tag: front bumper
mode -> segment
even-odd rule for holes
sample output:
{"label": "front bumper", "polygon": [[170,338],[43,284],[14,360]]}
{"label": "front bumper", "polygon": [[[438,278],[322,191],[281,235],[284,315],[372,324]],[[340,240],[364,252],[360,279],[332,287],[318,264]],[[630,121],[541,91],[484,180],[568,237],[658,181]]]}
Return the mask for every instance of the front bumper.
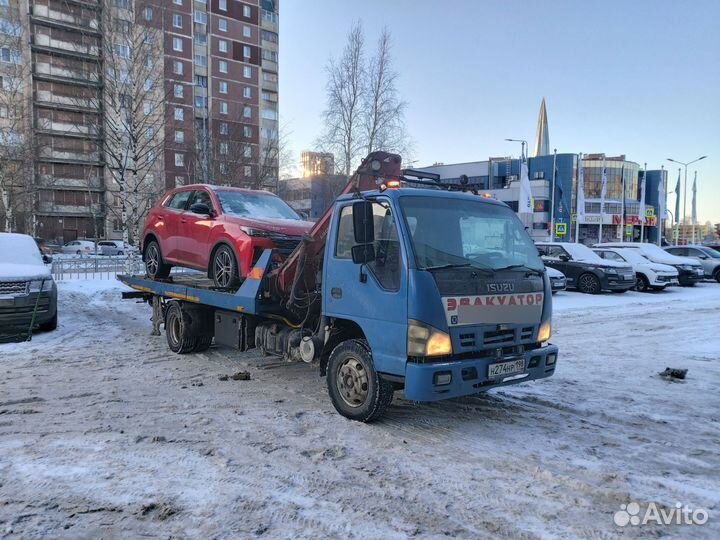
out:
{"label": "front bumper", "polygon": [[651,286],[656,287],[676,286],[679,285],[678,275],[672,275],[668,274],[664,275],[658,273],[650,283]]}
{"label": "front bumper", "polygon": [[35,313],[35,317],[34,326],[36,327],[51,320],[55,315],[57,307],[57,291],[54,287],[53,290],[40,293],[30,293],[26,295],[11,297],[4,297],[0,298],[0,330],[15,328],[27,328],[32,320],[33,312],[37,300],[37,309]]}
{"label": "front bumper", "polygon": [[617,290],[625,290],[633,288],[636,284],[636,280],[634,275],[629,279],[624,279],[618,275],[611,275],[605,274],[601,281],[601,286],[603,290],[608,290],[612,291]]}
{"label": "front bumper", "polygon": [[678,268],[679,276],[679,283],[684,284],[693,283],[704,279],[704,270],[701,269],[697,270],[689,270]]}
{"label": "front bumper", "polygon": [[552,292],[554,292],[566,290],[567,284],[567,282],[565,278],[557,278],[555,279],[550,279],[551,288]]}
{"label": "front bumper", "polygon": [[[521,355],[512,355],[500,358],[483,358],[434,363],[407,363],[404,382],[406,399],[416,401],[435,401],[481,393],[492,388],[549,377],[553,374],[557,363],[558,347],[555,344],[524,352],[522,356],[526,367],[523,373],[492,379],[488,377],[488,365],[518,359]],[[445,375],[451,373],[450,384],[440,385],[435,384],[438,375]],[[555,361],[548,365],[548,357],[554,355]]]}

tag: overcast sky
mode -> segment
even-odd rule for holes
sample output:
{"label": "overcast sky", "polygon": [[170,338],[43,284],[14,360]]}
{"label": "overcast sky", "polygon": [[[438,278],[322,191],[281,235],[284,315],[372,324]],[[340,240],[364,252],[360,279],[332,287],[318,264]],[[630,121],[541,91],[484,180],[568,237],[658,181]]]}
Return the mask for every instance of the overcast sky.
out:
{"label": "overcast sky", "polygon": [[[295,154],[311,148],[322,130],[321,115],[325,105],[325,66],[330,56],[340,54],[352,22],[362,20],[369,45],[373,46],[380,29],[387,24],[393,36],[395,66],[400,75],[399,90],[408,104],[406,123],[414,140],[416,165],[484,160],[491,156],[518,155],[519,147],[502,139],[506,138],[533,140],[541,98],[546,96],[551,147],[563,152],[620,154],[653,170],[663,165],[671,170],[669,186],[674,189],[678,166],[666,161],[667,156],[687,162],[707,153],[708,159],[689,167],[688,197],[693,170],[698,170],[698,220],[720,222],[720,35],[720,2],[713,0],[578,1],[462,0],[282,0],[280,21],[280,90],[281,124],[290,134],[290,145]],[[669,197],[669,209],[674,209],[674,196]]]}

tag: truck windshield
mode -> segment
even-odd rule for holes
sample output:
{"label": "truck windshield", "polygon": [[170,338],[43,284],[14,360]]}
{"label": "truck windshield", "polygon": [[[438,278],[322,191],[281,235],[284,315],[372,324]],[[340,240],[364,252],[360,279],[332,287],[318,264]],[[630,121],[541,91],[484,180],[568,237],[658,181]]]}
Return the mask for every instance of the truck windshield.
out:
{"label": "truck windshield", "polygon": [[222,209],[224,213],[241,217],[300,220],[299,215],[286,203],[281,199],[274,195],[247,191],[217,190],[216,193],[221,204]]}
{"label": "truck windshield", "polygon": [[531,269],[542,273],[544,267],[536,248],[518,218],[508,207],[479,201],[448,198],[404,196],[399,200],[410,235],[417,266],[421,269],[430,269],[457,266],[474,266],[488,270],[497,270],[512,267],[521,270]]}

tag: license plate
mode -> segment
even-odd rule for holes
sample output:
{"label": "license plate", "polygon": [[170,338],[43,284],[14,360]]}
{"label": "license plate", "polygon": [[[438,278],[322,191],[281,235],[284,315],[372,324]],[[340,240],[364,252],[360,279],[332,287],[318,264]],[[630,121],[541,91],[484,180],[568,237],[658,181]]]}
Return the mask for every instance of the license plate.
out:
{"label": "license plate", "polygon": [[488,378],[497,378],[524,372],[524,359],[513,360],[513,361],[491,364],[488,366]]}

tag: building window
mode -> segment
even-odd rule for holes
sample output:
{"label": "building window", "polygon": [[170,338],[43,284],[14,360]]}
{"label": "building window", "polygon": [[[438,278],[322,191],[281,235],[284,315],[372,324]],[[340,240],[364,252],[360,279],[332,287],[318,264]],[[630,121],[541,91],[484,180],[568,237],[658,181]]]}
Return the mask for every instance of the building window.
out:
{"label": "building window", "polygon": [[244,78],[251,78],[252,76],[252,68],[249,66],[243,66],[243,74]]}
{"label": "building window", "polygon": [[172,19],[173,21],[173,26],[177,28],[181,28],[183,27],[182,20],[182,16],[178,14],[174,14]]}
{"label": "building window", "polygon": [[227,0],[219,0],[219,9],[223,11],[227,11]]}
{"label": "building window", "polygon": [[221,73],[228,73],[228,65],[227,61],[221,60],[220,60],[218,65],[220,74]]}
{"label": "building window", "polygon": [[183,121],[184,119],[184,109],[180,108],[181,107],[176,107],[174,110],[174,119],[178,121]]}
{"label": "building window", "polygon": [[114,0],[114,4],[116,7],[126,9],[130,9],[130,0]]}
{"label": "building window", "polygon": [[143,88],[145,92],[147,92],[151,91],[153,87],[153,82],[151,79],[147,79],[144,81]]}
{"label": "building window", "polygon": [[147,21],[152,21],[153,19],[153,11],[152,7],[146,7],[143,11],[144,19]]}
{"label": "building window", "polygon": [[148,127],[146,130],[146,137],[147,139],[151,139],[153,138],[155,133],[155,129],[152,127]]}
{"label": "building window", "polygon": [[218,44],[219,46],[219,51],[225,53],[229,52],[228,51],[228,42],[225,40],[219,40]]}
{"label": "building window", "polygon": [[196,23],[203,24],[207,24],[207,20],[208,20],[207,12],[196,10],[194,14],[194,20]]}
{"label": "building window", "polygon": [[206,96],[196,96],[195,99],[195,106],[198,108],[205,108],[207,107],[208,99]]}
{"label": "building window", "polygon": [[221,142],[220,145],[220,154],[224,155],[228,154],[229,146],[228,148],[228,143],[224,142]]}
{"label": "building window", "polygon": [[181,84],[175,84],[174,87],[174,97],[177,98],[183,98],[184,96],[184,86]]}
{"label": "building window", "polygon": [[145,116],[146,116],[150,115],[152,111],[152,107],[150,103],[146,102],[144,102],[143,105],[143,111]]}
{"label": "building window", "polygon": [[252,16],[252,12],[251,7],[247,5],[243,5],[243,15],[245,18],[249,18]]}
{"label": "building window", "polygon": [[272,120],[278,120],[278,113],[276,110],[270,109],[263,109],[262,112],[262,117],[263,119]]}
{"label": "building window", "polygon": [[247,86],[243,88],[243,97],[246,98],[252,98],[252,88]]}
{"label": "building window", "polygon": [[228,135],[229,131],[229,126],[226,122],[222,122],[219,126],[219,131],[221,135]]}
{"label": "building window", "polygon": [[263,101],[273,102],[277,102],[278,100],[278,95],[276,92],[266,91],[262,91],[262,97]]}
{"label": "building window", "polygon": [[174,61],[173,66],[173,70],[175,74],[179,75],[183,75],[184,73],[184,69],[183,62],[179,61]]}
{"label": "building window", "polygon": [[207,57],[204,55],[200,54],[196,54],[194,57],[194,61],[196,66],[205,67],[207,66]]}
{"label": "building window", "polygon": [[[115,48],[116,52],[118,56],[124,59],[130,59],[131,50],[129,46],[125,44],[117,44]],[[5,52],[6,48],[3,48],[1,53],[3,62],[5,60]],[[7,60],[8,62],[11,60]]]}
{"label": "building window", "polygon": [[243,56],[246,58],[250,58],[251,56],[251,48],[248,46],[243,46]]}
{"label": "building window", "polygon": [[250,146],[246,145],[245,145],[243,149],[243,157],[248,158],[252,157],[252,149]]}
{"label": "building window", "polygon": [[175,153],[175,166],[179,167],[183,167],[184,165],[184,154],[180,153]]}
{"label": "building window", "polygon": [[218,30],[223,32],[227,32],[228,30],[228,21],[225,19],[218,19]]}
{"label": "building window", "polygon": [[243,28],[243,36],[247,38],[251,38],[252,36],[252,30],[250,26],[244,25]]}
{"label": "building window", "polygon": [[228,115],[228,103],[223,101],[221,101],[220,104],[220,114]]}
{"label": "building window", "polygon": [[228,92],[228,82],[226,81],[220,81],[219,84],[219,93],[223,94],[227,94]]}
{"label": "building window", "polygon": [[207,44],[207,34],[203,33],[196,33],[194,37],[195,43],[198,44],[203,45]]}
{"label": "building window", "polygon": [[274,43],[278,43],[278,35],[277,33],[266,30],[262,30],[261,35],[261,39],[265,41],[268,41]]}
{"label": "building window", "polygon": [[182,6],[183,2],[183,0],[173,0],[173,2],[174,4]]}
{"label": "building window", "polygon": [[182,39],[178,37],[174,37],[173,40],[173,50],[178,52],[182,52],[183,50],[183,41]]}
{"label": "building window", "polygon": [[176,130],[174,133],[174,137],[175,143],[181,144],[184,143],[184,131],[180,130]]}
{"label": "building window", "polygon": [[251,166],[247,165],[245,165],[244,168],[244,176],[246,177],[250,177],[252,173],[252,169]]}
{"label": "building window", "polygon": [[244,106],[243,111],[243,117],[246,118],[251,118],[252,116],[252,111],[251,107],[247,106]]}
{"label": "building window", "polygon": [[249,126],[243,126],[243,133],[244,137],[249,138],[253,137],[252,136],[252,128]]}
{"label": "building window", "polygon": [[278,77],[277,73],[263,71],[263,81],[267,82],[276,83],[278,82]]}
{"label": "building window", "polygon": [[262,52],[262,59],[274,62],[278,62],[278,54],[276,51],[272,51],[267,49],[263,49]]}
{"label": "building window", "polygon": [[199,87],[206,88],[208,87],[208,80],[207,76],[196,75],[195,78],[195,85]]}

